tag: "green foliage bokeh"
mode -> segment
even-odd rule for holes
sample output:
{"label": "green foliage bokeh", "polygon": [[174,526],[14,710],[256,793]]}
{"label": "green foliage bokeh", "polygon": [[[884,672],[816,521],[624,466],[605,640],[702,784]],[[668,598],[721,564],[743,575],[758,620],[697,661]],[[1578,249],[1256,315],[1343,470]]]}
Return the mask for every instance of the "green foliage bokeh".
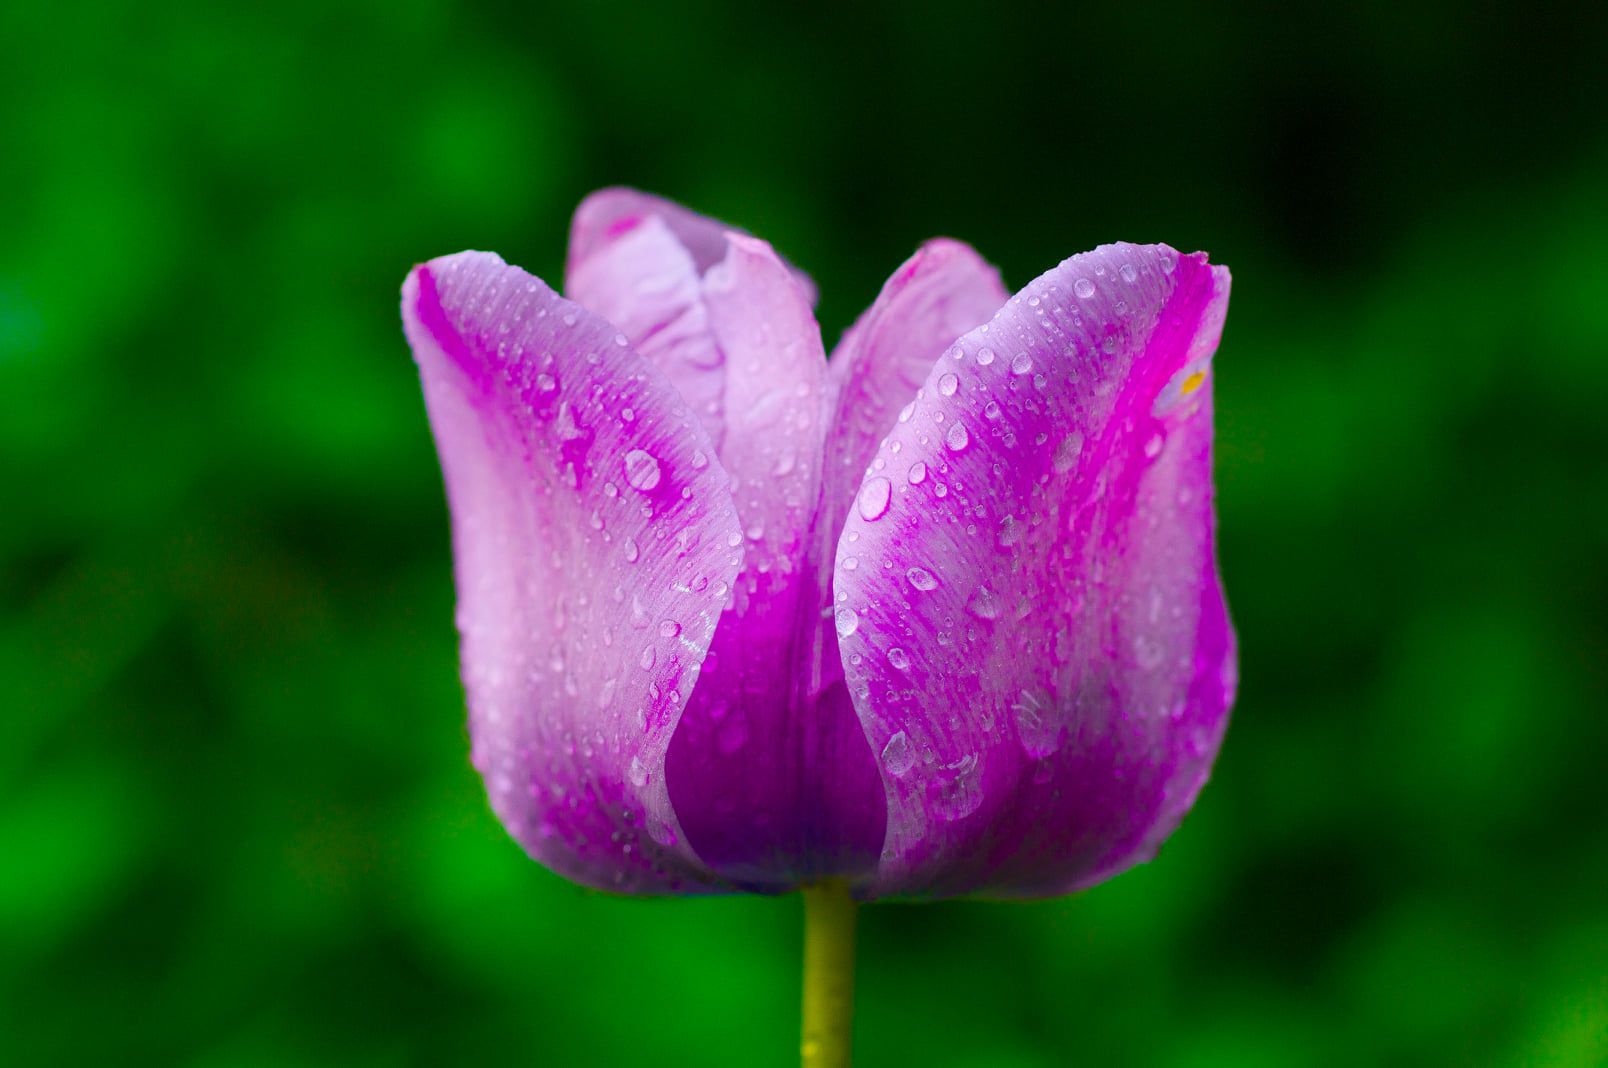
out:
{"label": "green foliage bokeh", "polygon": [[1234,17],[1194,5],[979,12],[948,3],[863,5],[837,18],[784,5],[536,6],[507,3],[50,4],[0,6],[0,1017],[0,1064],[17,1065],[787,1064],[796,1050],[797,899],[630,902],[577,890],[525,859],[488,814],[463,733],[446,518],[434,453],[395,309],[410,264],[464,247],[491,248],[556,283],[569,211],[588,189],[621,181],[664,193],[765,235],[816,278],[829,343],[920,240],[943,232],[973,241],[1018,286],[1067,255],[1109,240],[1162,240],[1232,266],[1236,289],[1216,372],[1222,563],[1242,646],[1242,693],[1213,783],[1159,859],[1079,897],[1046,903],[874,907],[863,916],[858,1044],[867,1065],[1601,1064],[1608,1061],[1608,679],[1608,416],[1608,110],[1602,11],[1375,3],[1321,16],[1273,7]]}

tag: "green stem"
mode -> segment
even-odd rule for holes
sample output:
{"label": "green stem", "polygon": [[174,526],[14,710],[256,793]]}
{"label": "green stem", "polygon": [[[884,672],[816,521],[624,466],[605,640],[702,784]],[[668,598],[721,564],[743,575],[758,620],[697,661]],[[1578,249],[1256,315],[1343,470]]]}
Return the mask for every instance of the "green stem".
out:
{"label": "green stem", "polygon": [[803,888],[805,937],[803,976],[801,1057],[802,1068],[847,1068],[851,1061],[851,1030],[853,1002],[856,905],[844,880],[830,880]]}

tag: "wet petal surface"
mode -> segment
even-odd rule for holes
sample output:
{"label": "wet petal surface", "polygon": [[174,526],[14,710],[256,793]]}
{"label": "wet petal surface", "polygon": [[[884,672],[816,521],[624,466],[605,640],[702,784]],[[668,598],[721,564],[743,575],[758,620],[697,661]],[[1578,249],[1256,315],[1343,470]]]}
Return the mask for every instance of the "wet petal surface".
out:
{"label": "wet petal surface", "polygon": [[706,433],[671,386],[613,326],[489,253],[460,253],[416,268],[403,287],[403,320],[419,368],[451,505],[464,674],[475,763],[485,779],[492,806],[506,827],[541,862],[577,882],[623,892],[686,892],[720,885],[691,850],[670,803],[664,766],[666,752],[743,556],[729,484]]}
{"label": "wet petal surface", "polygon": [[1069,260],[1035,281],[939,362],[879,449],[838,545],[834,583],[838,607],[857,622],[840,640],[849,688],[879,758],[888,804],[888,833],[873,895],[1056,894],[1090,884],[1150,854],[1192,803],[1219,744],[1235,682],[1234,644],[1216,573],[1212,511],[1210,368],[1228,298],[1228,272],[1161,246],[1112,245]]}

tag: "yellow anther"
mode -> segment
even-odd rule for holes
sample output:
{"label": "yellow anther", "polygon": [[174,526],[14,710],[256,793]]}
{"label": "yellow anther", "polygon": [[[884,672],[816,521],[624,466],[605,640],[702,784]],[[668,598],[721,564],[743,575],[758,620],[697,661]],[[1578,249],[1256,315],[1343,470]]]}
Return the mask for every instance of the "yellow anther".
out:
{"label": "yellow anther", "polygon": [[1206,371],[1203,369],[1192,372],[1181,384],[1180,391],[1180,396],[1188,396],[1200,387],[1206,379]]}

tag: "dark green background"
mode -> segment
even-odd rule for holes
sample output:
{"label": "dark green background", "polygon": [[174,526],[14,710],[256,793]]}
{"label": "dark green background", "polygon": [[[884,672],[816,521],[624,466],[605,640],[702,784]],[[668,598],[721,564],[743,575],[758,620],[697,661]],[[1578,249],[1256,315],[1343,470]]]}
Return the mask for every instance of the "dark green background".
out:
{"label": "dark green background", "polygon": [[1021,13],[910,3],[824,13],[734,2],[651,9],[402,2],[182,5],[0,4],[0,1061],[7,1065],[788,1064],[796,1047],[797,899],[636,902],[579,891],[526,860],[491,818],[468,762],[456,668],[447,519],[413,366],[398,328],[397,289],[412,262],[465,247],[491,248],[556,282],[570,209],[591,187],[628,181],[747,225],[813,273],[830,342],[920,240],[940,232],[971,239],[1018,286],[1066,255],[1112,239],[1164,240],[1232,265],[1236,289],[1217,368],[1222,564],[1242,644],[1242,694],[1213,783],[1160,859],[1077,898],[1035,905],[877,906],[863,919],[859,1048],[866,1065],[1601,1064],[1608,1060],[1608,475],[1603,464],[1608,382],[1608,34],[1602,16],[1390,2],[1330,15],[1105,5]]}

